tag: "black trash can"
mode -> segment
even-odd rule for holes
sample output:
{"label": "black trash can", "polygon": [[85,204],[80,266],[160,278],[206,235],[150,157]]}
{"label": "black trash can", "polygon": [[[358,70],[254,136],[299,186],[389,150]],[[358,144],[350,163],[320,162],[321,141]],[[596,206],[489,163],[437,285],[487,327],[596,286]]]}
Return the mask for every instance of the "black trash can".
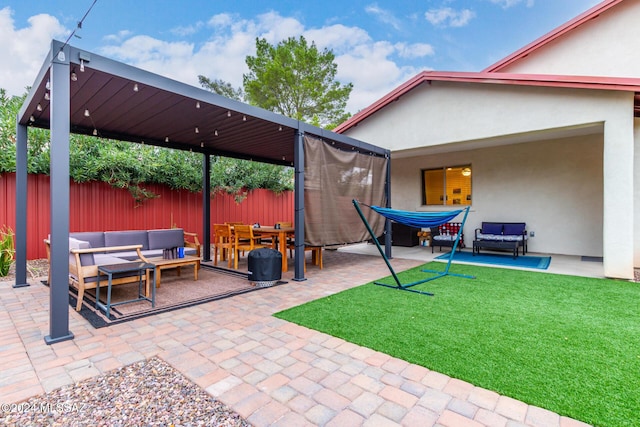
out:
{"label": "black trash can", "polygon": [[273,286],[282,276],[282,255],[278,250],[267,248],[260,248],[249,251],[248,258],[248,280],[255,283],[256,286],[263,287]]}

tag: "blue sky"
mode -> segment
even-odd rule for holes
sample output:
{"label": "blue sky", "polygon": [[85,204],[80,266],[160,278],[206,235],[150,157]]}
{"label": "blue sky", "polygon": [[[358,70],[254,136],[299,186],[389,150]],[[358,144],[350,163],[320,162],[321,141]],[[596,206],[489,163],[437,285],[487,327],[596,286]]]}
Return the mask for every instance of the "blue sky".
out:
{"label": "blue sky", "polygon": [[69,44],[197,86],[197,75],[223,79],[239,87],[246,71],[245,56],[255,54],[255,37],[265,38],[273,45],[286,38],[303,35],[319,47],[331,49],[336,56],[339,81],[353,83],[354,88],[347,108],[352,114],[364,108],[419,72],[426,70],[453,71],[479,71],[597,4],[601,0],[474,0],[370,1],[230,0],[226,1],[184,0],[97,0],[80,29],[76,28],[94,0],[0,0],[0,51],[5,59],[0,66],[0,86],[11,95],[21,94],[32,84],[50,46],[51,39],[66,40],[75,28],[78,37],[72,37]]}

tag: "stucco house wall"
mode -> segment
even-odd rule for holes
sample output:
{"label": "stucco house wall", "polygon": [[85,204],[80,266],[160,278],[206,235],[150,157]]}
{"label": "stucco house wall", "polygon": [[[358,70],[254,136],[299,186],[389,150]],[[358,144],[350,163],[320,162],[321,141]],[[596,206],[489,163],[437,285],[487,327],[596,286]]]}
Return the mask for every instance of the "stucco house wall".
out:
{"label": "stucco house wall", "polygon": [[[435,162],[440,167],[471,163],[474,177],[473,204],[467,237],[482,220],[505,220],[504,211],[521,212],[511,220],[531,223],[529,229],[536,232],[530,249],[542,252],[576,255],[605,256],[605,274],[615,278],[631,276],[635,244],[629,232],[621,238],[620,230],[633,230],[633,215],[628,214],[633,203],[633,93],[612,91],[496,84],[431,81],[414,89],[344,133],[392,150],[392,206],[397,209],[424,210],[428,208],[419,204],[420,170]],[[405,173],[413,174],[413,185],[398,177]],[[473,150],[475,155],[467,161],[460,153]],[[573,142],[566,147],[556,141]],[[412,158],[412,163],[404,163],[404,158]],[[588,166],[581,170],[578,163]],[[550,202],[542,209],[545,199]]]}

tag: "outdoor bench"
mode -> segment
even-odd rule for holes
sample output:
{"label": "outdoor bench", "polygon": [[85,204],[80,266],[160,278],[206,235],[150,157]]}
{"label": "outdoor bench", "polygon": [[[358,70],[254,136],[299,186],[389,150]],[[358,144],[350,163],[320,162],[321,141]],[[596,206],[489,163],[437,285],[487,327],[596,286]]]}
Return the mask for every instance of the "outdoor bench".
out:
{"label": "outdoor bench", "polygon": [[494,249],[509,250],[513,252],[513,257],[516,258],[520,247],[522,248],[522,254],[525,255],[527,251],[527,238],[526,223],[520,222],[482,222],[482,227],[475,230],[475,237],[473,243],[473,255],[479,254],[481,248],[488,249]]}
{"label": "outdoor bench", "polygon": [[[200,257],[200,245],[196,233],[188,233],[181,229],[113,231],[105,232],[78,232],[69,234],[69,275],[70,283],[78,288],[77,312],[81,309],[85,289],[95,289],[98,273],[98,266],[123,263],[129,261],[140,261],[149,262],[148,258],[162,257],[164,250],[183,246],[185,255]],[[113,278],[113,285],[135,282],[139,280],[137,275],[124,275]],[[51,281],[50,250],[50,243],[47,238],[45,241],[49,263],[49,282]],[[147,296],[149,293],[149,276],[142,279],[146,281]],[[192,241],[185,240],[188,236]],[[195,264],[196,270],[200,266]]]}

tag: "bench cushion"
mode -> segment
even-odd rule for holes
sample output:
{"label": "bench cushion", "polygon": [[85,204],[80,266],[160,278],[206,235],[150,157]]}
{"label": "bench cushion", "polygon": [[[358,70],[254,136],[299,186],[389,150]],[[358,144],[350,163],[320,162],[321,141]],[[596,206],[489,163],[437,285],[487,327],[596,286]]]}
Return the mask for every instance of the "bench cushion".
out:
{"label": "bench cushion", "polygon": [[69,236],[79,240],[89,242],[92,248],[96,248],[105,247],[105,241],[104,232],[75,232],[69,234]]}
{"label": "bench cushion", "polygon": [[133,230],[131,231],[117,231],[105,232],[105,246],[109,247],[116,246],[138,245],[142,245],[142,250],[146,250],[149,249],[148,232],[145,230]]}
{"label": "bench cushion", "polygon": [[[91,248],[90,242],[80,240],[70,237],[69,240],[69,249],[87,249]],[[80,255],[80,262],[82,266],[95,265],[94,255],[91,253],[84,253]],[[69,252],[69,263],[75,265],[76,261],[75,254]]]}
{"label": "bench cushion", "polygon": [[526,224],[524,223],[505,223],[504,226],[503,234],[506,235],[521,235],[525,232]]}
{"label": "bench cushion", "polygon": [[483,222],[482,225],[482,234],[494,235],[498,235],[502,234],[503,230],[503,223],[499,223]]}
{"label": "bench cushion", "polygon": [[184,233],[183,229],[177,229],[149,230],[148,233],[148,248],[144,249],[165,249],[179,247],[184,247]]}

